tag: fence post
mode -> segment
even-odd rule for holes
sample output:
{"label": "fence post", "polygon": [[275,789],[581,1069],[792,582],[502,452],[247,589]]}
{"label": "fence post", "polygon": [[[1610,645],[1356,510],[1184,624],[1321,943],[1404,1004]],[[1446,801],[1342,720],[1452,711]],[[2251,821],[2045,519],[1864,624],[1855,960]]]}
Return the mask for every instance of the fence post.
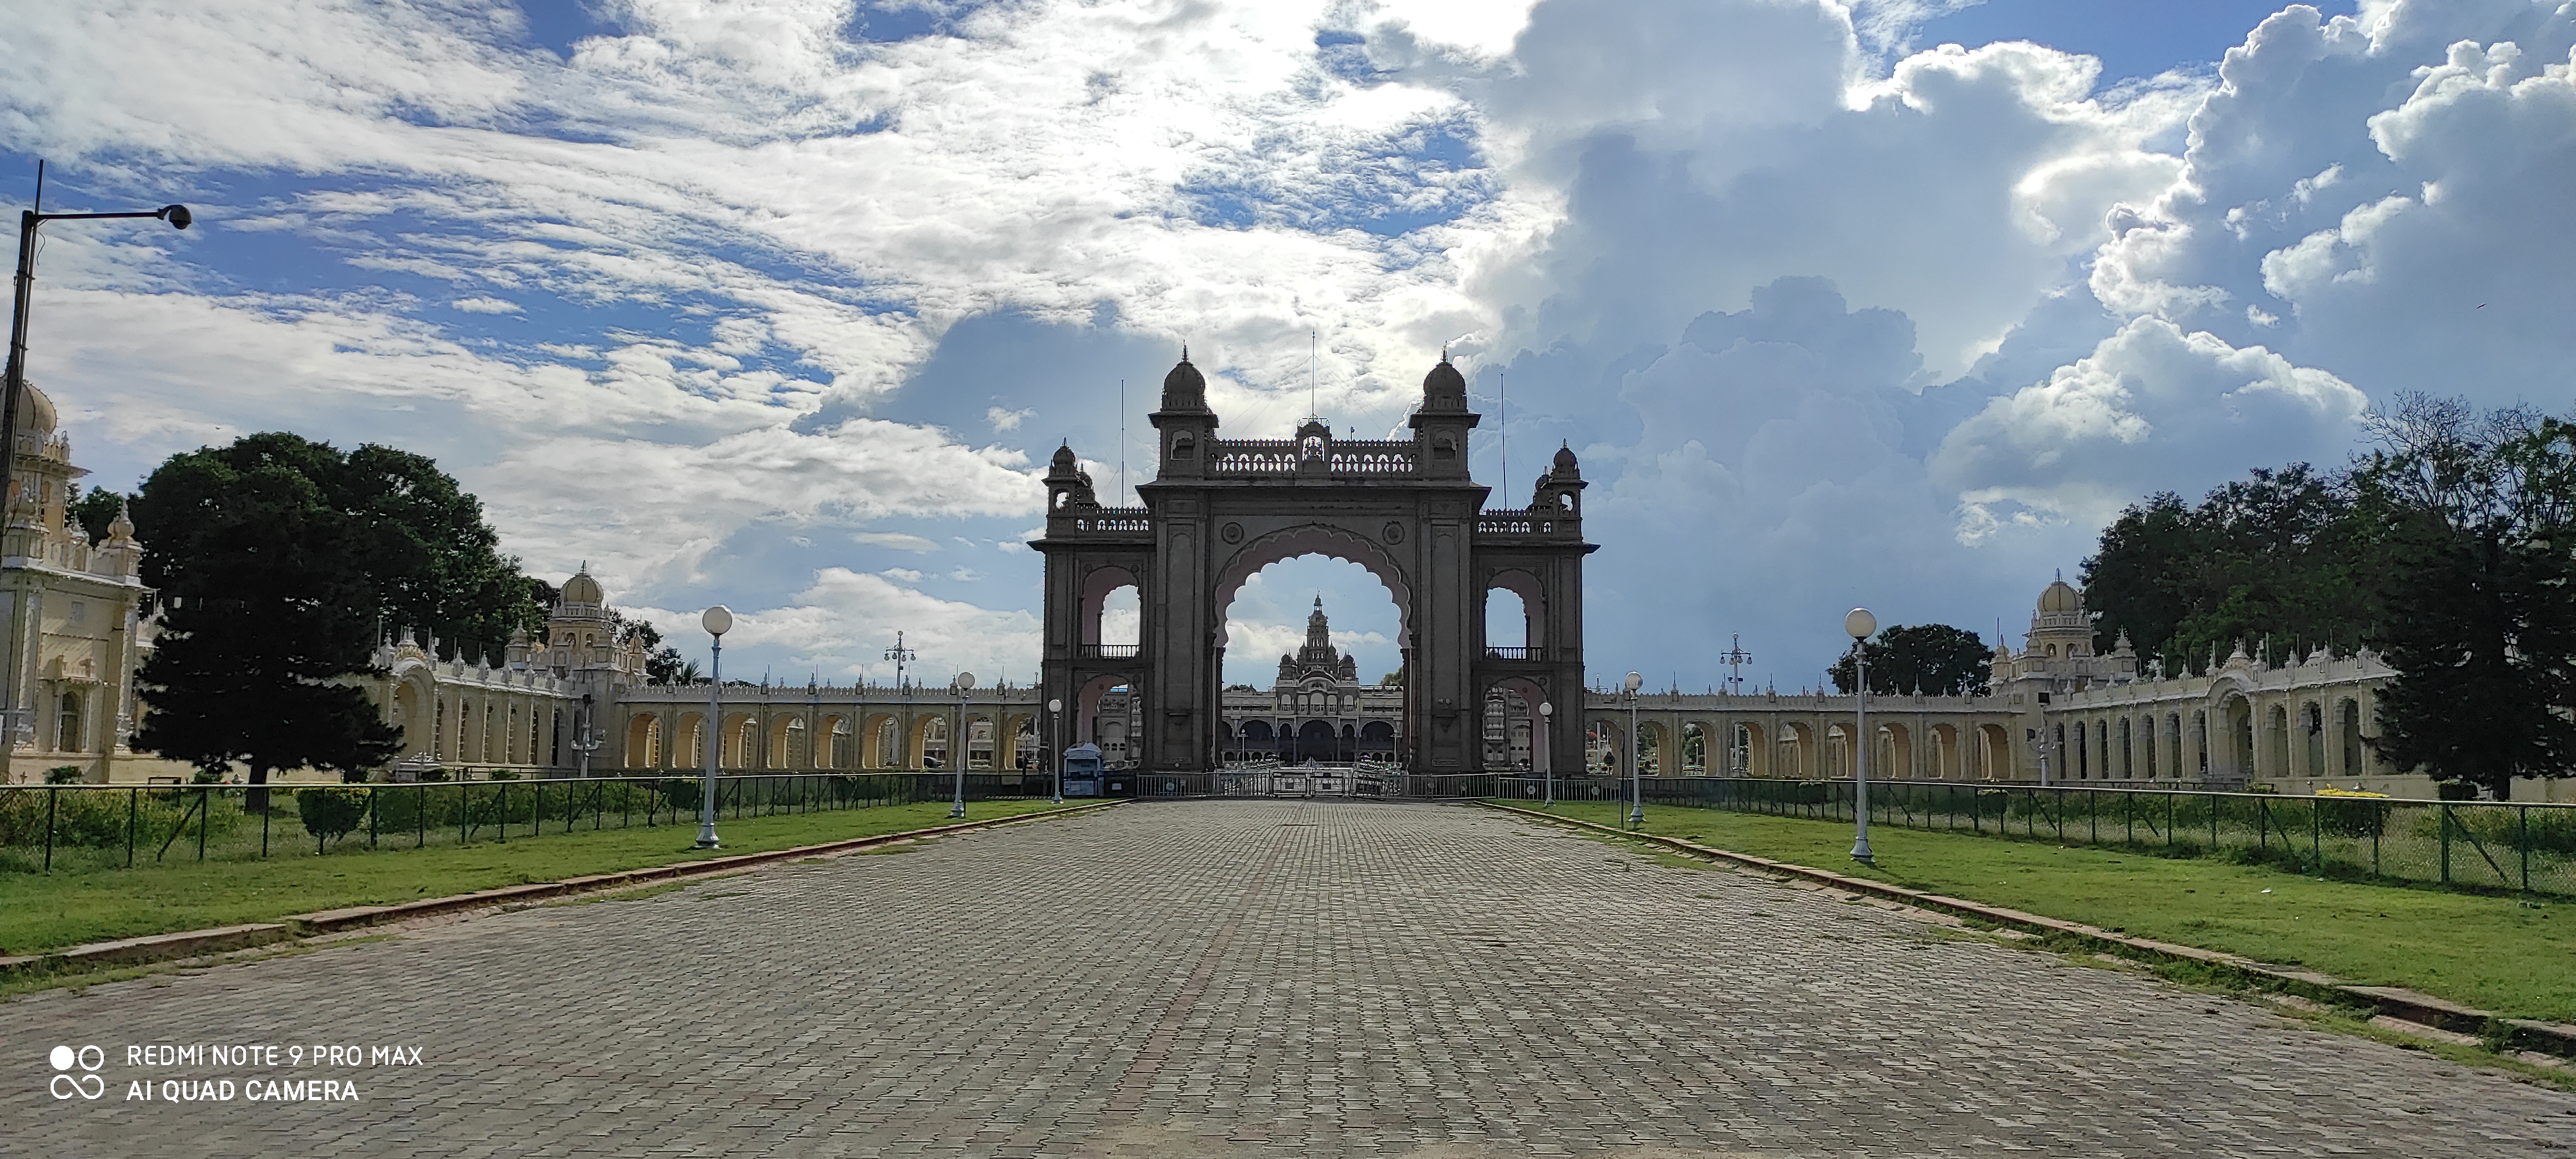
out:
{"label": "fence post", "polygon": [[2520,848],[2520,865],[2521,887],[2526,894],[2530,892],[2530,843],[2528,835],[2528,805],[2519,805],[2518,810],[2517,842]]}
{"label": "fence post", "polygon": [[57,801],[60,789],[54,786],[48,786],[46,790],[47,801],[43,863],[44,872],[49,873],[54,843]]}
{"label": "fence post", "polygon": [[2258,795],[2258,853],[2268,853],[2268,800]]}
{"label": "fence post", "polygon": [[371,785],[368,790],[367,808],[369,829],[369,847],[371,851],[377,848],[378,836],[377,790]]}
{"label": "fence post", "polygon": [[2448,802],[2442,802],[2439,807],[2440,855],[2440,883],[2447,886],[2451,881],[2450,864],[2450,837],[2451,807]]}
{"label": "fence post", "polygon": [[139,789],[129,790],[129,816],[127,830],[127,867],[131,868],[133,864],[137,818],[139,810]]}
{"label": "fence post", "polygon": [[2374,877],[2382,876],[2381,857],[2381,841],[2386,819],[2386,806],[2384,802],[2370,802],[2375,816],[2371,828],[2373,852],[2372,873]]}
{"label": "fence post", "polygon": [[414,788],[415,802],[416,848],[425,848],[425,786],[416,782]]}
{"label": "fence post", "polygon": [[210,821],[211,804],[209,795],[211,786],[200,788],[200,800],[199,817],[200,823],[196,853],[198,862],[204,861],[208,825]]}
{"label": "fence post", "polygon": [[469,831],[467,817],[470,810],[470,800],[469,783],[461,779],[455,783],[460,800],[459,813],[459,841],[461,847],[469,841]]}
{"label": "fence post", "polygon": [[2313,797],[2312,802],[2312,869],[2322,878],[2323,868],[2321,849],[2321,812],[2325,797]]}
{"label": "fence post", "polygon": [[2097,795],[2088,791],[2087,796],[2088,806],[2089,844],[2098,846],[2098,799]]}

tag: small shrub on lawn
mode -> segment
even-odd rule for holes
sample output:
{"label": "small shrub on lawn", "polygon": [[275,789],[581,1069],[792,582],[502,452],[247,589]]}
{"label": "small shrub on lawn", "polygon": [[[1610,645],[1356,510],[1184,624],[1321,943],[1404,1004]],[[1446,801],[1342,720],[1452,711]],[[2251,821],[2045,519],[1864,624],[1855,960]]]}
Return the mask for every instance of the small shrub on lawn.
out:
{"label": "small shrub on lawn", "polygon": [[344,837],[364,822],[370,794],[362,788],[304,788],[295,791],[294,795],[303,827],[317,839],[317,854],[331,840]]}

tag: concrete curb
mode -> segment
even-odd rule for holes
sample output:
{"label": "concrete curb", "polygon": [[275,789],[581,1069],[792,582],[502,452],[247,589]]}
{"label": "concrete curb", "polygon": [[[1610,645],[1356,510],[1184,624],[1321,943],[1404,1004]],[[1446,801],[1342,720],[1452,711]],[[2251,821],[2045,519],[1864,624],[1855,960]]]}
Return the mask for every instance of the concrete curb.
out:
{"label": "concrete curb", "polygon": [[1603,833],[1899,903],[2041,935],[2065,937],[2121,956],[2204,966],[2231,975],[2246,985],[2340,1005],[2359,1007],[2411,1023],[2478,1037],[2501,1031],[2507,1046],[2576,1059],[2576,1026],[2505,1017],[2406,989],[2350,984],[2319,973],[2257,962],[2237,955],[2132,936],[2046,916],[1964,900],[1652,834],[1638,833],[1498,802],[1477,801],[1482,806],[1551,823]]}
{"label": "concrete curb", "polygon": [[833,841],[792,848],[577,877],[556,882],[523,884],[390,905],[353,907],[288,916],[277,921],[156,935],[89,944],[31,954],[0,957],[0,979],[85,972],[113,966],[149,963],[230,951],[417,918],[617,888],[648,882],[691,879],[769,864],[1014,823],[1074,816],[1126,803],[1121,799],[1073,806],[1064,810],[995,818]]}

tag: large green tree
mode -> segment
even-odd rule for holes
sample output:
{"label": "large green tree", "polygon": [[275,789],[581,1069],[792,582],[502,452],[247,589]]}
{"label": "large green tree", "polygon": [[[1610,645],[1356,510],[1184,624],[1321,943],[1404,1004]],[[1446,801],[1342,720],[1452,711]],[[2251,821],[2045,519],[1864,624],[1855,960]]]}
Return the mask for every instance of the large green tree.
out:
{"label": "large green tree", "polygon": [[136,743],[214,771],[243,762],[258,785],[274,770],[308,766],[352,773],[379,766],[396,751],[398,736],[380,722],[362,692],[339,679],[367,672],[379,636],[399,626],[417,627],[483,656],[497,653],[512,630],[541,624],[532,582],[499,552],[477,502],[425,457],[372,445],[348,453],[292,434],[266,433],[172,457],[154,472],[131,502],[137,536],[148,546],[143,576],[164,598],[163,631],[137,682],[151,709]]}
{"label": "large green tree", "polygon": [[2410,395],[2372,421],[2381,445],[2355,472],[2361,502],[2381,534],[2381,553],[2388,563],[2378,644],[2400,676],[2380,695],[2380,751],[2401,767],[2423,767],[2442,780],[2474,784],[2501,798],[2517,776],[2565,776],[2576,753],[2576,724],[2568,719],[2576,694],[2576,565],[2576,425],[2513,407],[2479,417],[2464,401]]}
{"label": "large green tree", "polygon": [[2374,615],[2375,533],[2356,511],[2351,476],[2295,463],[2280,469],[2260,469],[2214,490],[2194,507],[2167,491],[2128,508],[2102,533],[2096,553],[2081,564],[2087,610],[2098,613],[2096,651],[2108,653],[2124,632],[2138,652],[2167,671],[2196,670],[2242,642],[2276,660],[2321,644],[2350,650],[2364,641]]}
{"label": "large green tree", "polygon": [[[1985,695],[1990,685],[1992,651],[1974,632],[1947,625],[1890,625],[1855,650],[1866,655],[1869,692],[1876,694],[1913,694],[1951,696]],[[1847,653],[1829,672],[1838,691],[1849,694],[1857,684],[1855,653]]]}

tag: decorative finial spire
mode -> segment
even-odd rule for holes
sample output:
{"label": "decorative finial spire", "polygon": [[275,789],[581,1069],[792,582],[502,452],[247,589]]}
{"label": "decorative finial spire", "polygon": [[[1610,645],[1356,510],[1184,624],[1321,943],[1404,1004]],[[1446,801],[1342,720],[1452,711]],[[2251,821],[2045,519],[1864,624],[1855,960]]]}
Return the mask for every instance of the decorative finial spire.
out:
{"label": "decorative finial spire", "polygon": [[1444,364],[1450,361],[1450,344],[1444,341],[1441,360]]}
{"label": "decorative finial spire", "polygon": [[1181,361],[1186,362],[1190,361],[1187,343],[1185,338],[1182,344],[1181,355]]}

